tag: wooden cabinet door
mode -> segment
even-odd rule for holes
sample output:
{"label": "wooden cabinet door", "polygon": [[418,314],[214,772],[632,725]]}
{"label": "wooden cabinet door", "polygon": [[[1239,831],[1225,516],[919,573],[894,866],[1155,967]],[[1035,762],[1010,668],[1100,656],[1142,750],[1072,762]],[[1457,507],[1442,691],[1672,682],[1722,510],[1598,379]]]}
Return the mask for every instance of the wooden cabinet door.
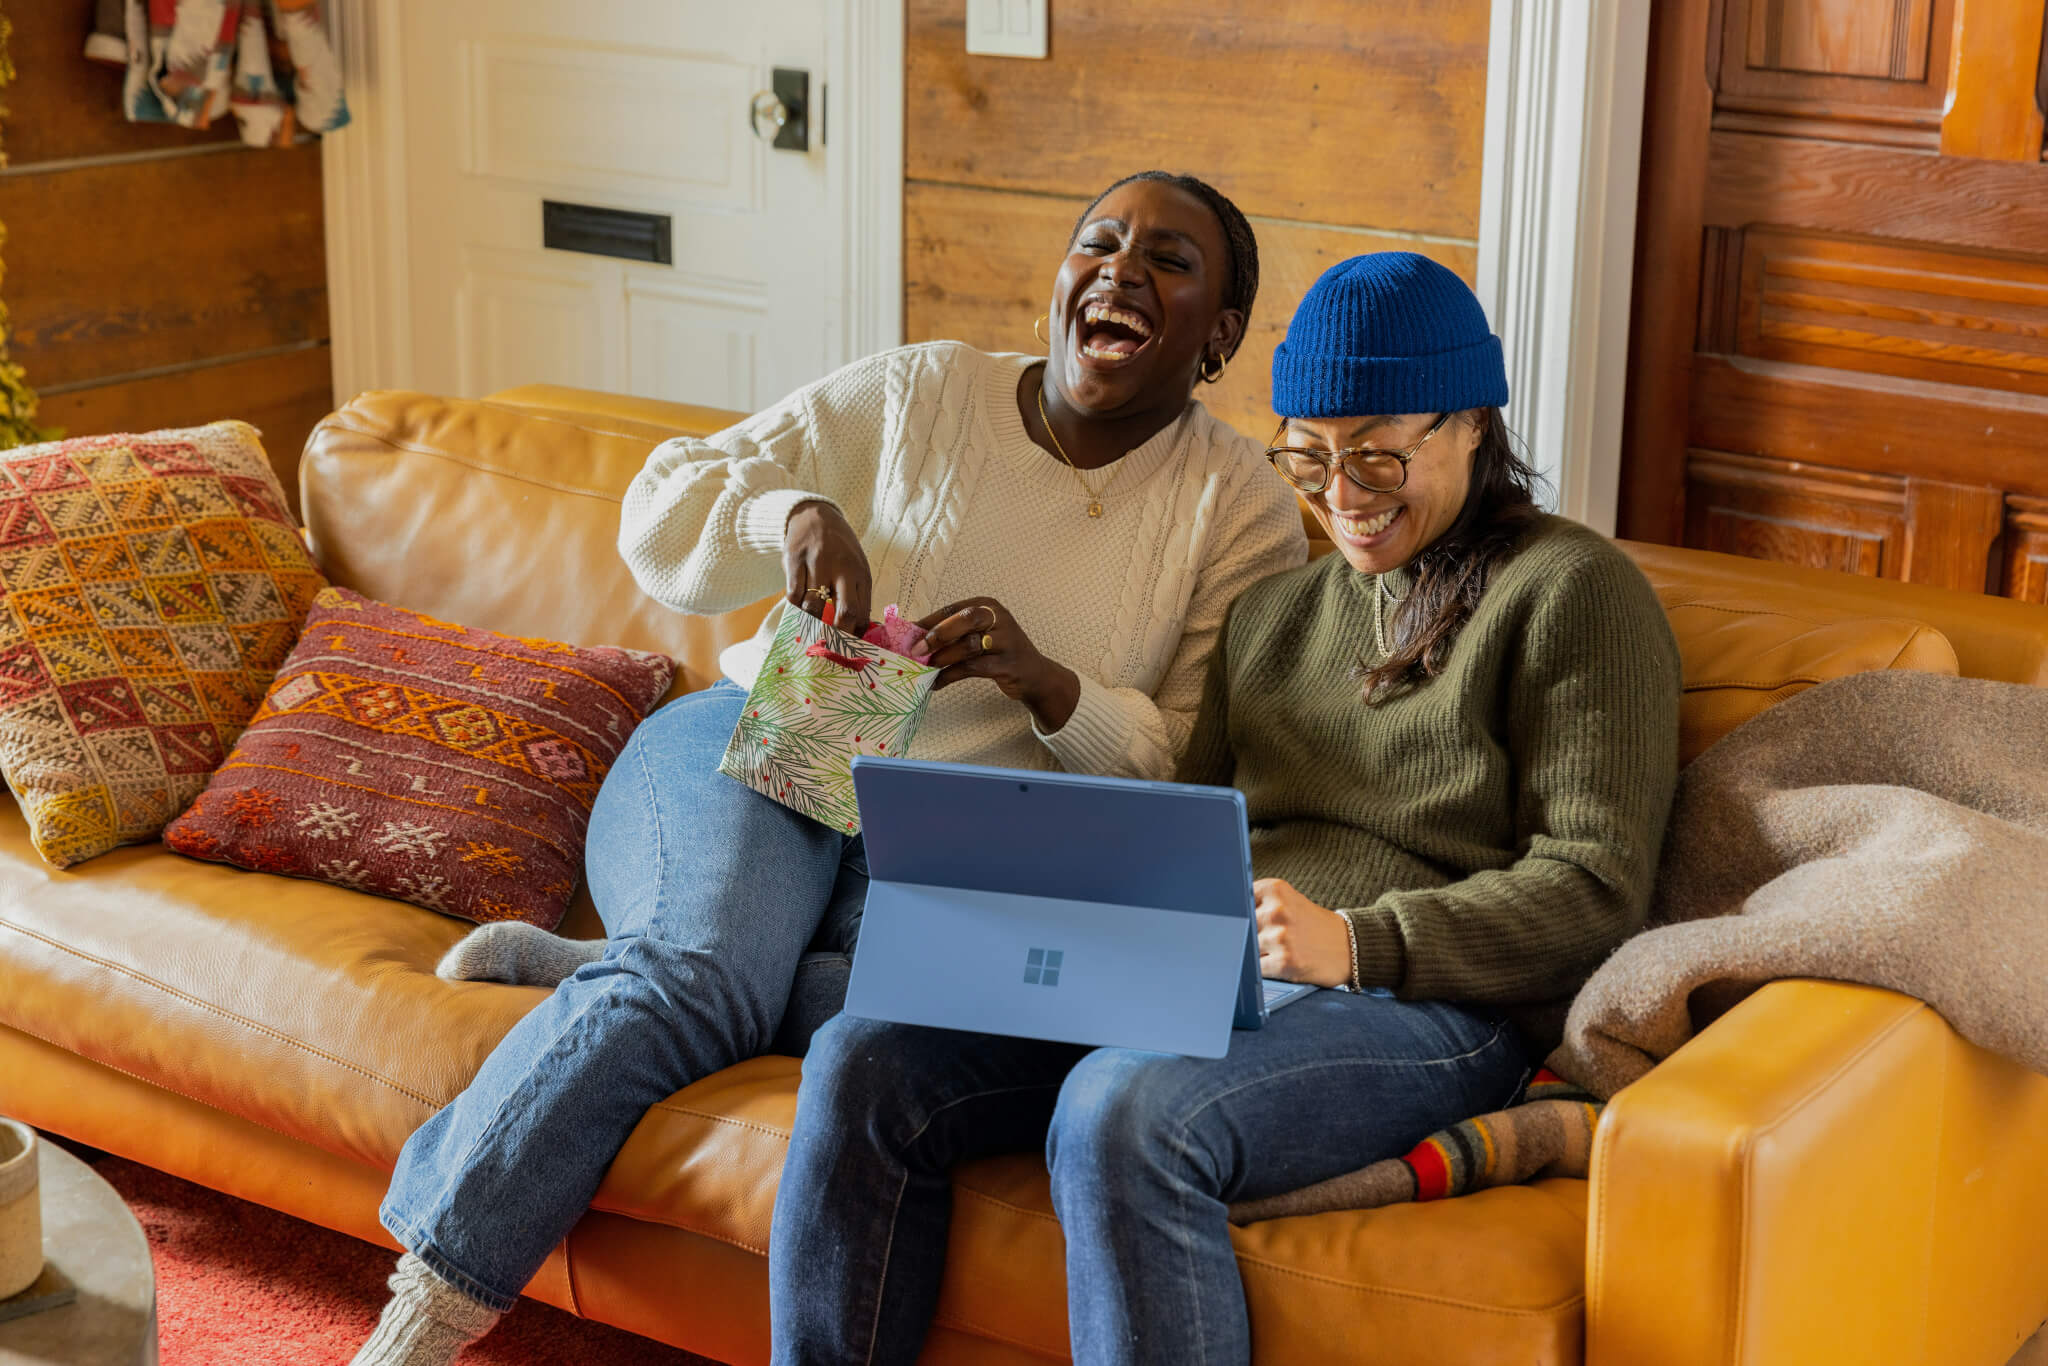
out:
{"label": "wooden cabinet door", "polygon": [[1620,523],[1623,536],[2048,601],[2048,164],[2043,164],[2044,0],[1659,0],[1652,17]]}

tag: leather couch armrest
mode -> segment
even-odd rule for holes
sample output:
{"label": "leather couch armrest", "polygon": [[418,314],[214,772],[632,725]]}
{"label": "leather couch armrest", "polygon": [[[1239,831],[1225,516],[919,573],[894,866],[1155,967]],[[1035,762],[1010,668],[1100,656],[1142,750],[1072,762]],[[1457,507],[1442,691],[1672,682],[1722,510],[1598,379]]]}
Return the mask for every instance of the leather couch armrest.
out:
{"label": "leather couch armrest", "polygon": [[2034,1157],[2048,1139],[2048,1081],[1963,1041],[1926,1004],[1880,989],[1829,982],[1785,981],[1762,988],[1612,1102],[1603,1118],[1593,1152],[1587,1275],[1588,1366],[1715,1366],[1837,1362],[2002,1362],[2036,1325],[2048,1300],[2048,1277],[2006,1267],[2031,1260],[2043,1237],[2028,1227],[2048,1204],[2048,1181]]}

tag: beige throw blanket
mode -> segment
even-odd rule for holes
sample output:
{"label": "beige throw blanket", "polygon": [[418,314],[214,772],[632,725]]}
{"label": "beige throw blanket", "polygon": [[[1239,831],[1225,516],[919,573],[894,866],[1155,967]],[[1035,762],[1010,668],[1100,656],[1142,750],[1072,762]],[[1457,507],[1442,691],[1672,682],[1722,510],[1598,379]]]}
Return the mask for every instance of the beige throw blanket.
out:
{"label": "beige throw blanket", "polygon": [[[1550,1095],[1569,1096],[1559,1077],[1602,1101],[1640,1076],[1760,985],[1778,978],[1813,977],[1877,985],[1928,1001],[1963,1037],[2048,1075],[2048,689],[1905,671],[1883,670],[1823,683],[1745,723],[1683,771],[1647,927],[1598,968],[1572,1004],[1564,1042],[1548,1060]],[[1457,1125],[1396,1158],[1291,1194],[1232,1207],[1237,1222],[1446,1195],[1551,1174],[1582,1175],[1597,1107],[1532,1097],[1532,1103]]]}

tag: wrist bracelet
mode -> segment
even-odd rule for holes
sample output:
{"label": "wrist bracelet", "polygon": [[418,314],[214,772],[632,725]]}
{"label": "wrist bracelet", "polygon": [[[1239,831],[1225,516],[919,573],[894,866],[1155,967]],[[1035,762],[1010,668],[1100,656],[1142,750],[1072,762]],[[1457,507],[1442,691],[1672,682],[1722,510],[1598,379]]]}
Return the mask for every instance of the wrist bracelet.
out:
{"label": "wrist bracelet", "polygon": [[1347,988],[1354,992],[1361,990],[1357,933],[1355,920],[1349,914],[1339,913],[1346,926],[1349,943],[1351,972]]}

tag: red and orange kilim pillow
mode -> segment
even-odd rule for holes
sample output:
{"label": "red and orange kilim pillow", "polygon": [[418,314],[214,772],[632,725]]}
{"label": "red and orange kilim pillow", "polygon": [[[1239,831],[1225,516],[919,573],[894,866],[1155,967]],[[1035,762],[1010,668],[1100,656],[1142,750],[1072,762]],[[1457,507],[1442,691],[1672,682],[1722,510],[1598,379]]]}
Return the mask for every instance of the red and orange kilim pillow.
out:
{"label": "red and orange kilim pillow", "polygon": [[590,810],[603,778],[635,727],[666,691],[676,666],[664,655],[608,647],[584,648],[466,628],[330,587],[320,593],[294,649],[241,739],[197,801],[164,831],[165,843],[177,852],[261,871],[322,880],[478,921],[518,919],[550,929],[560,921],[578,881]]}
{"label": "red and orange kilim pillow", "polygon": [[0,456],[0,768],[19,800],[37,850],[54,865],[68,866],[124,843],[150,839],[199,792],[244,725],[298,634],[299,623],[324,581],[299,538],[255,429],[240,421],[146,435],[84,438],[21,448]]}

